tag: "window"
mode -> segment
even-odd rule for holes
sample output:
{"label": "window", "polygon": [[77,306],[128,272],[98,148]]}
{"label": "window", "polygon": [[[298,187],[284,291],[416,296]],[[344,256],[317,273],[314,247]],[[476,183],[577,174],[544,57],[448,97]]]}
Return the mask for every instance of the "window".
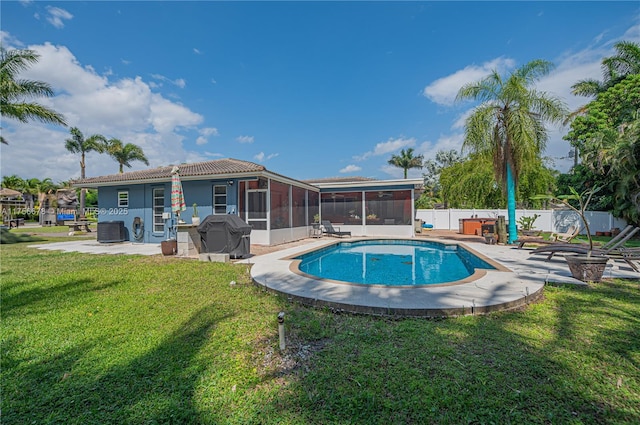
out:
{"label": "window", "polygon": [[118,207],[121,208],[125,208],[129,206],[129,192],[127,191],[119,191],[118,194]]}
{"label": "window", "polygon": [[308,224],[319,222],[319,193],[312,191],[308,191]]}
{"label": "window", "polygon": [[292,211],[293,227],[302,227],[307,225],[306,220],[307,213],[306,210],[307,201],[306,198],[306,190],[298,187],[292,186]]}
{"label": "window", "polygon": [[374,191],[366,192],[365,198],[366,220],[366,225],[375,225],[379,224],[384,225],[402,225],[411,224],[411,191],[407,190],[400,190],[398,191]]}
{"label": "window", "polygon": [[227,214],[227,185],[215,185],[213,188],[213,207],[214,205],[213,212],[215,214]]}
{"label": "window", "polygon": [[289,208],[290,202],[289,189],[290,191],[290,185],[271,180],[270,190],[271,200],[270,209],[271,229],[279,229],[291,227],[290,222],[290,212]]}
{"label": "window", "polygon": [[362,218],[362,192],[338,192],[336,193],[325,193],[321,194],[321,211],[322,219],[330,221],[332,223],[338,223],[354,225],[361,225],[363,221]]}
{"label": "window", "polygon": [[260,230],[267,230],[267,190],[248,190],[247,193],[247,223],[251,225],[253,229]]}
{"label": "window", "polygon": [[164,209],[164,188],[154,188],[153,191],[153,233],[164,233],[164,221],[163,217]]}

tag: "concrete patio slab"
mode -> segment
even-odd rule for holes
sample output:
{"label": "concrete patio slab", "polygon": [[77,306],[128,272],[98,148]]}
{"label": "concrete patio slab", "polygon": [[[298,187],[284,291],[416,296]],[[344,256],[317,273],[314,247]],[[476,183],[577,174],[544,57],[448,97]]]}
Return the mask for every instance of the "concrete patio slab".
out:
{"label": "concrete patio slab", "polygon": [[[460,244],[506,267],[509,271],[489,271],[477,280],[450,285],[425,285],[417,287],[393,287],[347,284],[321,279],[315,279],[290,271],[291,257],[312,249],[319,248],[335,242],[335,240],[320,240],[306,244],[248,259],[243,262],[252,264],[251,275],[254,281],[270,290],[285,294],[291,299],[310,305],[325,306],[338,310],[359,313],[409,316],[434,317],[476,314],[521,307],[541,297],[545,283],[567,283],[584,285],[584,283],[572,278],[565,260],[561,258],[546,263],[543,257],[531,256],[529,250],[507,246],[470,242]],[[617,263],[610,262],[603,277],[640,278],[640,274],[624,269]]]}
{"label": "concrete patio slab", "polygon": [[[276,292],[286,294],[289,298],[309,305],[326,306],[336,310],[370,314],[433,317],[477,314],[520,307],[534,301],[542,295],[544,285],[548,283],[563,283],[581,285],[585,284],[572,278],[564,257],[558,256],[547,262],[544,256],[531,255],[529,249],[518,249],[512,246],[490,245],[470,239],[455,241],[450,239],[420,238],[437,242],[457,242],[469,249],[498,263],[510,271],[488,271],[478,279],[455,284],[412,287],[393,287],[347,284],[312,278],[290,271],[292,257],[304,252],[348,239],[323,238],[299,241],[286,247],[262,247],[251,251],[261,253],[237,262],[251,264],[251,276],[256,283]],[[29,245],[39,249],[102,254],[161,255],[160,244],[114,243],[102,243],[89,239],[74,241]],[[609,261],[603,278],[621,278],[640,279],[640,275],[624,263]]]}
{"label": "concrete patio slab", "polygon": [[140,255],[152,255],[161,254],[161,249],[160,244],[145,244],[128,242],[106,243],[101,243],[91,239],[71,241],[32,245],[28,246],[44,250],[58,250],[68,252],[77,252],[95,254],[117,254]]}

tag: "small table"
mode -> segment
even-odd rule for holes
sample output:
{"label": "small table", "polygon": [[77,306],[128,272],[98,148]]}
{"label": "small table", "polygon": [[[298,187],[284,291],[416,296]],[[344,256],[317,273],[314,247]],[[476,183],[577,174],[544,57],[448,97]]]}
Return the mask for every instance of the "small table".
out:
{"label": "small table", "polygon": [[323,235],[322,229],[320,225],[321,224],[314,223],[313,225],[312,223],[312,227],[310,230],[310,235],[308,236],[315,238],[321,238]]}

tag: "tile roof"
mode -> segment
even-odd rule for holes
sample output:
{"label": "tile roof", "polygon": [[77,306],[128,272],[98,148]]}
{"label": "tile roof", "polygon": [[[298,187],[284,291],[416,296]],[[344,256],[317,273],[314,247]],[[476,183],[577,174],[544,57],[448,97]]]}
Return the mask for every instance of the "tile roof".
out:
{"label": "tile roof", "polygon": [[[182,178],[196,176],[205,176],[248,173],[266,171],[265,167],[255,163],[229,158],[202,162],[179,164],[179,173]],[[94,177],[90,177],[73,181],[73,185],[109,183],[152,180],[170,180],[172,170],[175,165],[171,165],[151,169]]]}

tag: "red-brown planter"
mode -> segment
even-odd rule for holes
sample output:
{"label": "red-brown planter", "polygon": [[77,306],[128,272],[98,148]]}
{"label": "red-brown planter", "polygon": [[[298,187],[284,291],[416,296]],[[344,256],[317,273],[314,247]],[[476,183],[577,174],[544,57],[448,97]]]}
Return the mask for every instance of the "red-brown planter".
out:
{"label": "red-brown planter", "polygon": [[175,255],[177,252],[177,240],[167,240],[165,241],[161,241],[161,250],[163,255],[167,256],[171,255]]}

